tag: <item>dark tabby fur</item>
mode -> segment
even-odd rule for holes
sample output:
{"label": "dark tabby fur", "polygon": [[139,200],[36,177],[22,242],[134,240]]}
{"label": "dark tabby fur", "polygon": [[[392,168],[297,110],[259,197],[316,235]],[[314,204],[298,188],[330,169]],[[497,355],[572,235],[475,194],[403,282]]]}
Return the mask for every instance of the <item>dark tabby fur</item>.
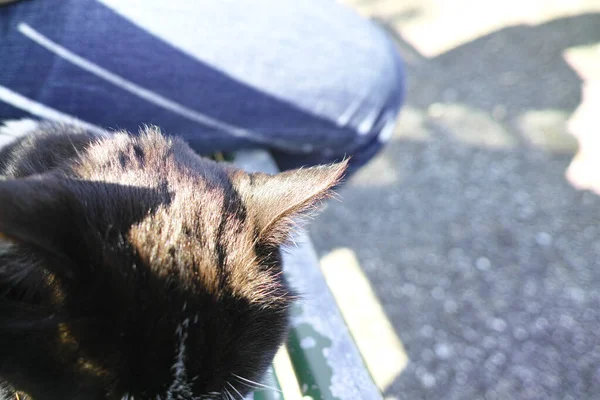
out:
{"label": "dark tabby fur", "polygon": [[281,274],[280,246],[288,239],[295,218],[313,208],[340,179],[346,164],[304,169],[275,175],[251,174],[197,156],[182,140],[165,137],[152,127],[136,136],[116,132],[104,138],[64,125],[40,123],[37,130],[0,150],[0,315],[0,378],[8,394],[37,400],[94,399],[237,399],[251,391],[251,381],[259,381],[287,333],[288,311],[293,297]]}

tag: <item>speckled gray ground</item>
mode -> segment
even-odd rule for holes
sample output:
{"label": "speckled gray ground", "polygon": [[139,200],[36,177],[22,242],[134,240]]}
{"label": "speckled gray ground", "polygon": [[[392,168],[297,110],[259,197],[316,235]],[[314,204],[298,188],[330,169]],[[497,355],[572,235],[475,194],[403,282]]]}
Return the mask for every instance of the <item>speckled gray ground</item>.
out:
{"label": "speckled gray ground", "polygon": [[[532,145],[519,122],[528,111],[559,110],[567,117],[580,102],[580,80],[562,59],[561,52],[567,47],[600,41],[600,14],[587,14],[553,21],[542,25],[511,27],[492,33],[432,59],[416,58],[404,47],[410,81],[406,109],[423,120],[407,120],[385,152],[342,190],[343,203],[332,203],[311,227],[311,234],[320,255],[336,247],[349,247],[355,251],[407,351],[411,363],[385,394],[403,399],[600,399],[600,198],[590,193],[575,191],[563,177],[573,152]],[[492,123],[512,139],[512,145],[494,147],[478,144]],[[452,114],[445,105],[458,105],[471,112]]]}

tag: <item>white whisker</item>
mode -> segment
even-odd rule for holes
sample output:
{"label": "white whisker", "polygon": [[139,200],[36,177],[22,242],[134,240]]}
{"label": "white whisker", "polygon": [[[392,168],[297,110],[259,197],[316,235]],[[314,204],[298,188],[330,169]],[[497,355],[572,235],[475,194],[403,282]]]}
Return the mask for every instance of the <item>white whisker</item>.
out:
{"label": "white whisker", "polygon": [[228,385],[240,396],[240,400],[244,400],[244,396],[229,382],[227,382],[227,386]]}
{"label": "white whisker", "polygon": [[232,374],[233,376],[239,380],[240,380],[240,383],[244,384],[250,387],[255,389],[258,388],[262,388],[276,391],[282,394],[281,390],[277,389],[277,388],[266,385],[243,377],[236,374]]}

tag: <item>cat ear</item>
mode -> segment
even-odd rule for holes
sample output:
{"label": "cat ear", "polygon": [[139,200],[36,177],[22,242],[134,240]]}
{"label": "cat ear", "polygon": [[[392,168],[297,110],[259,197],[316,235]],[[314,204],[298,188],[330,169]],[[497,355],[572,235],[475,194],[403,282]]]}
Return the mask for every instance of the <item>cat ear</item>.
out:
{"label": "cat ear", "polygon": [[279,245],[287,241],[299,218],[305,216],[315,209],[319,202],[332,195],[332,188],[340,182],[347,167],[347,160],[336,164],[293,170],[271,175],[260,173],[249,174],[237,184],[237,188],[255,221],[260,241],[267,244]]}
{"label": "cat ear", "polygon": [[[73,238],[68,227],[73,227],[73,222],[77,214],[73,208],[72,195],[58,183],[46,180],[28,178],[22,179],[0,181],[0,240],[18,245],[25,245],[30,246],[54,256],[64,259],[68,258],[64,252],[66,244]],[[72,247],[77,243],[70,243]]]}

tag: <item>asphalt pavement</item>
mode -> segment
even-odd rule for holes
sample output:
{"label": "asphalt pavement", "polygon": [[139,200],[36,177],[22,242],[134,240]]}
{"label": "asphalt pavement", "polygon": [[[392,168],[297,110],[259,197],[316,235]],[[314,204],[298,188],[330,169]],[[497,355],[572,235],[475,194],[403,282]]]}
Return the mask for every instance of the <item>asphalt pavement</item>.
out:
{"label": "asphalt pavement", "polygon": [[395,136],[382,154],[341,189],[342,202],[331,202],[323,214],[312,224],[310,233],[321,257],[340,247],[352,249],[374,289],[410,360],[405,369],[384,392],[391,399],[600,399],[600,196],[573,188],[563,176],[577,147],[566,131],[566,122],[581,100],[581,79],[562,57],[566,49],[600,42],[600,13],[574,13],[535,24],[516,24],[503,26],[432,56],[423,55],[401,35],[404,19],[396,23],[399,44],[407,63],[408,86],[407,101]]}

